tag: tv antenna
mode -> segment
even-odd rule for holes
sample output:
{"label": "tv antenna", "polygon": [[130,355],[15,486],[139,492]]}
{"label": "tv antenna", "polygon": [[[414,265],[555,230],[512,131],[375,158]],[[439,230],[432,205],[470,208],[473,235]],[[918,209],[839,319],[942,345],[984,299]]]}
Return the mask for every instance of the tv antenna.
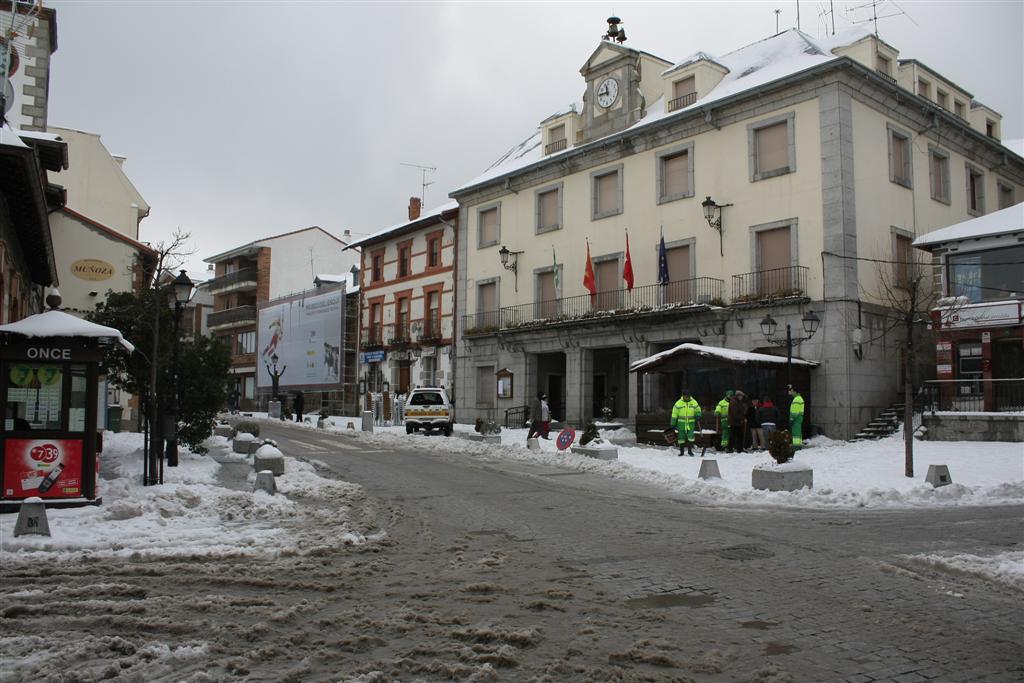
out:
{"label": "tv antenna", "polygon": [[783,10],[780,9],[774,9],[773,11],[775,15],[775,35],[778,35],[779,31],[779,16]]}
{"label": "tv antenna", "polygon": [[[917,26],[917,22],[893,0],[868,0],[870,1],[860,5],[846,8],[847,15],[870,7],[872,15],[870,18],[860,19],[852,19],[848,17],[850,23],[855,24],[871,22],[874,27],[874,35],[879,38],[878,25],[878,20],[883,19],[901,16],[905,16],[913,23]],[[888,3],[895,7],[895,11],[883,8],[882,12],[893,12],[888,14],[878,15],[879,6]]]}
{"label": "tv antenna", "polygon": [[435,167],[416,164],[412,163],[400,162],[400,165],[417,168],[421,170],[421,194],[420,199],[424,208],[426,205],[425,193],[427,187],[433,183],[433,181],[429,182],[425,179],[428,172],[436,172],[437,168]]}

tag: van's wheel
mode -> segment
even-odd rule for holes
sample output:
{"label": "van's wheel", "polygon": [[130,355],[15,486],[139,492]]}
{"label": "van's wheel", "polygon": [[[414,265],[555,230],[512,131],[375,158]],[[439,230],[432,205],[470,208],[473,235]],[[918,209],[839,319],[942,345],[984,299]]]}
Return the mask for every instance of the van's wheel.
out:
{"label": "van's wheel", "polygon": [[453,431],[452,425],[449,424],[444,427],[443,432],[446,437],[450,437],[452,435],[452,431]]}
{"label": "van's wheel", "polygon": [[414,427],[411,425],[406,424],[406,433],[408,434],[412,434],[416,431]]}

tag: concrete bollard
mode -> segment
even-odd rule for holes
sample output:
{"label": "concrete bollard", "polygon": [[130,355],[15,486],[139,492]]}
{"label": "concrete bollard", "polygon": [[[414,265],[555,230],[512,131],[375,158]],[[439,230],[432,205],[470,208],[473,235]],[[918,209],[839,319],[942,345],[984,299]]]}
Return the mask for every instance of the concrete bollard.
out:
{"label": "concrete bollard", "polygon": [[374,432],[374,417],[372,411],[362,411],[362,431],[369,432]]}
{"label": "concrete bollard", "polygon": [[276,494],[276,485],[275,476],[273,472],[269,470],[264,470],[257,473],[254,489],[253,491],[262,490],[271,495]]}
{"label": "concrete bollard", "polygon": [[233,452],[240,454],[248,455],[252,453],[254,444],[257,444],[256,439],[252,434],[244,433],[239,433],[234,438],[232,444]]}
{"label": "concrete bollard", "polygon": [[33,534],[51,536],[46,515],[45,504],[41,498],[33,496],[25,499],[20,506],[14,532],[14,537]]}
{"label": "concrete bollard", "polygon": [[527,448],[532,451],[540,451],[539,439],[535,437],[527,439]]}
{"label": "concrete bollard", "polygon": [[926,482],[931,484],[936,488],[953,483],[949,471],[948,466],[944,465],[930,465],[926,477]]}
{"label": "concrete bollard", "polygon": [[215,426],[214,435],[217,436],[231,438],[232,426],[224,424],[220,424]]}
{"label": "concrete bollard", "polygon": [[719,468],[716,460],[710,459],[704,459],[701,461],[698,478],[704,480],[711,478],[722,479]]}
{"label": "concrete bollard", "polygon": [[259,447],[254,453],[253,464],[254,468],[257,472],[264,471],[271,471],[274,475],[279,476],[284,475],[284,460],[282,452],[272,445],[266,444]]}

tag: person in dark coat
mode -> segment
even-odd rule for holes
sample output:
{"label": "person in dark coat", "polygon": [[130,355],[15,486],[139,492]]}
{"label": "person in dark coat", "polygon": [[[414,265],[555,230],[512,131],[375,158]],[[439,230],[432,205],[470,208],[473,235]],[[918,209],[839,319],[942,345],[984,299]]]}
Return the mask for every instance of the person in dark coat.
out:
{"label": "person in dark coat", "polygon": [[750,435],[750,446],[752,450],[763,450],[767,447],[758,415],[760,403],[760,399],[753,398],[749,404],[747,415],[747,423]]}
{"label": "person in dark coat", "polygon": [[780,416],[779,411],[771,399],[765,399],[758,409],[758,416],[766,444],[770,433],[776,429]]}
{"label": "person in dark coat", "polygon": [[746,416],[747,410],[746,397],[742,391],[737,390],[729,402],[727,416],[729,427],[729,437],[728,452],[743,452],[746,427]]}
{"label": "person in dark coat", "polygon": [[543,430],[542,421],[542,412],[541,403],[544,392],[539,392],[535,398],[530,400],[529,409],[530,426],[527,438],[528,440],[535,437],[542,435]]}
{"label": "person in dark coat", "polygon": [[304,394],[300,391],[296,391],[293,403],[294,411],[296,418],[296,422],[300,423],[303,421],[304,399]]}

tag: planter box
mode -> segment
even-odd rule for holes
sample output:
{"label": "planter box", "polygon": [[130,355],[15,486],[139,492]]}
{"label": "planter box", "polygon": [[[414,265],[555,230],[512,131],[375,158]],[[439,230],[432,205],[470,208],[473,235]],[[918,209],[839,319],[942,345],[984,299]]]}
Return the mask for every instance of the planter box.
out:
{"label": "planter box", "polygon": [[222,437],[231,438],[232,428],[230,425],[219,425],[221,424],[215,426],[214,435]]}
{"label": "planter box", "polygon": [[752,487],[759,490],[778,491],[794,491],[804,488],[813,488],[813,470],[809,466],[790,462],[778,467],[767,466],[768,468],[755,467],[752,471]]}
{"label": "planter box", "polygon": [[571,452],[577,454],[602,460],[617,460],[617,447],[607,445],[597,446],[584,446],[574,445],[570,447]]}

